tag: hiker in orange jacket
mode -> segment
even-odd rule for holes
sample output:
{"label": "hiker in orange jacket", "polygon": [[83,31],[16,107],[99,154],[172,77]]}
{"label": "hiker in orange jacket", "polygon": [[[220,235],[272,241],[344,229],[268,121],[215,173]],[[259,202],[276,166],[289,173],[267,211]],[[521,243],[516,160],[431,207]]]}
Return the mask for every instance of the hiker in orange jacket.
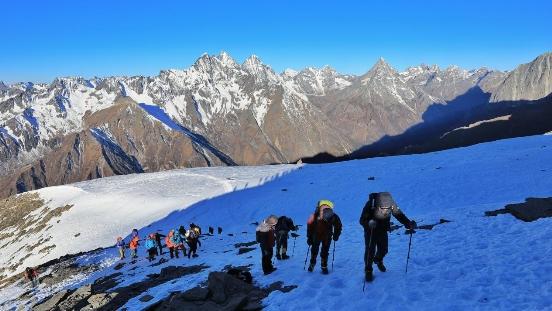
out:
{"label": "hiker in orange jacket", "polygon": [[129,248],[131,249],[131,257],[133,258],[137,258],[137,249],[139,245],[139,239],[138,235],[135,235],[131,240],[129,244]]}
{"label": "hiker in orange jacket", "polygon": [[166,244],[169,249],[170,257],[173,258],[176,256],[176,258],[179,258],[179,253],[181,249],[184,253],[184,257],[186,255],[186,251],[183,245],[183,239],[178,230],[174,229],[171,229],[165,239]]}

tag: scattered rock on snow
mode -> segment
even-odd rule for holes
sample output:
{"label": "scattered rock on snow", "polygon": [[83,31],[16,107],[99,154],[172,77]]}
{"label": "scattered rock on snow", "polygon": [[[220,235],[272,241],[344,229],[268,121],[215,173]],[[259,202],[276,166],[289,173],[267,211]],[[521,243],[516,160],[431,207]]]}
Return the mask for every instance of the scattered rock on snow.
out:
{"label": "scattered rock on snow", "polygon": [[188,301],[201,301],[206,300],[209,294],[209,288],[196,287],[187,291],[182,294],[182,298]]}
{"label": "scattered rock on snow", "polygon": [[142,302],[146,302],[151,301],[154,297],[150,295],[147,295],[147,294],[143,296],[138,299]]}
{"label": "scattered rock on snow", "polygon": [[[207,287],[196,287],[182,293],[174,293],[169,297],[151,306],[148,310],[261,310],[263,307],[261,302],[271,291],[278,290],[285,292],[292,290],[297,286],[282,286],[282,282],[276,282],[267,288],[263,289],[247,283],[242,280],[224,272],[212,272],[209,274]],[[234,270],[238,268],[233,268],[229,270]]]}
{"label": "scattered rock on snow", "polygon": [[243,248],[239,248],[238,255],[241,255],[252,251],[256,249],[255,247],[241,247]]}
{"label": "scattered rock on snow", "polygon": [[32,308],[33,311],[44,311],[53,310],[55,307],[57,305],[68,296],[69,291],[67,290],[62,290],[44,301],[39,305]]}
{"label": "scattered rock on snow", "polygon": [[249,247],[254,245],[258,243],[255,241],[251,241],[249,242],[238,243],[234,244],[235,249],[236,248],[245,247]]}
{"label": "scattered rock on snow", "polygon": [[493,211],[489,211],[485,212],[485,216],[496,216],[500,214],[504,214],[509,213],[515,217],[526,222],[530,222],[536,220],[540,218],[552,217],[552,198],[527,198],[525,202],[516,204],[510,204],[506,205],[504,209],[501,209]]}
{"label": "scattered rock on snow", "polygon": [[96,310],[103,307],[107,304],[112,300],[114,299],[117,294],[118,293],[102,293],[98,294],[95,294],[89,297],[87,301],[89,304],[85,307],[92,310]]}
{"label": "scattered rock on snow", "polygon": [[47,300],[34,307],[33,310],[79,310],[83,309],[104,310],[113,310],[118,309],[131,299],[139,296],[151,288],[186,275],[198,273],[208,267],[202,265],[198,266],[177,267],[171,266],[161,269],[160,273],[149,275],[145,280],[122,287],[113,288],[118,284],[117,277],[121,276],[120,272],[98,279],[92,284],[83,286],[74,291],[56,294]]}
{"label": "scattered rock on snow", "polygon": [[92,294],[92,290],[91,285],[86,285],[79,288],[72,293],[66,298],[56,306],[61,310],[78,310],[83,308],[87,304],[87,300]]}

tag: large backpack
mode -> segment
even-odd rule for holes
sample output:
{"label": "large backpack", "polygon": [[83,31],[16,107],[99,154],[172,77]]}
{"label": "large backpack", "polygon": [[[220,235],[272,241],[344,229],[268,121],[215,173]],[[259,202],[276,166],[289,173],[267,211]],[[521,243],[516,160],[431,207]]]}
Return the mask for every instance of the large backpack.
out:
{"label": "large backpack", "polygon": [[270,233],[270,228],[268,224],[267,223],[263,221],[262,223],[257,226],[256,231],[256,241],[261,244],[267,243],[266,242],[267,238],[269,231]]}
{"label": "large backpack", "polygon": [[180,232],[176,229],[175,228],[173,236],[171,238],[171,242],[176,246],[182,243],[182,238]]}
{"label": "large backpack", "polygon": [[145,248],[148,250],[154,248],[155,248],[155,244],[154,240],[150,239],[147,239],[145,244]]}
{"label": "large backpack", "polygon": [[381,192],[379,193],[373,193],[370,195],[372,198],[371,206],[373,213],[373,217],[378,220],[384,220],[389,219],[392,213],[392,209],[397,205],[389,192]]}
{"label": "large backpack", "polygon": [[194,227],[193,229],[188,230],[187,232],[187,236],[188,240],[192,240],[197,238],[198,236],[197,232]]}

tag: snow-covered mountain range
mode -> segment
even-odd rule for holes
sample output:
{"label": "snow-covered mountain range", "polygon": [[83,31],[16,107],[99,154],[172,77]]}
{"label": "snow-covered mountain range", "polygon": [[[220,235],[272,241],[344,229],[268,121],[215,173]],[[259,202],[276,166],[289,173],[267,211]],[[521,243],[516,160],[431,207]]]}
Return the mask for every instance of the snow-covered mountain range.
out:
{"label": "snow-covered mountain range", "polygon": [[[340,74],[330,67],[286,70],[280,75],[254,55],[239,64],[225,52],[218,55],[203,55],[187,70],[163,70],[156,76],[115,77],[86,79],[78,77],[58,78],[50,84],[20,83],[0,86],[0,194],[4,196],[43,187],[114,175],[158,171],[177,168],[220,165],[253,165],[290,162],[324,153],[339,156],[347,155],[388,135],[398,135],[421,122],[431,127],[434,123],[461,122],[473,123],[474,111],[495,102],[538,99],[551,93],[551,53],[541,55],[534,61],[508,73],[483,68],[469,71],[454,66],[445,69],[423,65],[398,72],[381,58],[365,75],[357,76]],[[458,100],[468,94],[469,100]]]}

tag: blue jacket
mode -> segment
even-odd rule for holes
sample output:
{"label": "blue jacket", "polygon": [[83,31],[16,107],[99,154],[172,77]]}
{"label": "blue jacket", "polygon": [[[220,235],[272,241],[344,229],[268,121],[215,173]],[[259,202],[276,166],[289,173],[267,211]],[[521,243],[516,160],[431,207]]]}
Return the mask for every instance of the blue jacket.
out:
{"label": "blue jacket", "polygon": [[153,239],[147,239],[145,243],[145,248],[148,249],[148,250],[156,247],[155,242]]}
{"label": "blue jacket", "polygon": [[121,241],[117,241],[116,246],[120,248],[122,248],[126,245],[125,244],[124,240],[119,240]]}

